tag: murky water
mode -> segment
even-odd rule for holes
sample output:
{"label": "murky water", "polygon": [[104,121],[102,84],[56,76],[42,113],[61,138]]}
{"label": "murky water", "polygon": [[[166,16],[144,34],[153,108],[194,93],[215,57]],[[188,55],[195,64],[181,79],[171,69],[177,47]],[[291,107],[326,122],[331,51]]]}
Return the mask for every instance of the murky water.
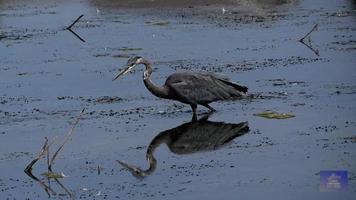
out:
{"label": "murky water", "polygon": [[[43,186],[23,172],[27,164],[36,156],[46,137],[51,141],[56,138],[56,142],[50,148],[52,155],[82,108],[87,108],[71,139],[60,153],[53,167],[54,171],[69,176],[59,180],[62,186],[53,180],[49,182],[41,174],[47,170],[46,159],[35,164],[32,174],[51,188],[50,194],[52,199],[68,199],[70,193],[74,199],[213,199],[260,198],[301,199],[307,197],[315,199],[351,199],[355,194],[355,175],[356,79],[355,60],[356,42],[356,7],[354,1],[285,1],[281,4],[262,3],[258,1],[226,1],[222,4],[200,4],[188,5],[184,2],[172,5],[159,0],[154,4],[138,1],[134,5],[110,1],[53,1],[0,1],[0,199],[44,199],[48,197]],[[197,71],[204,70],[226,74],[233,80],[249,87],[252,97],[240,102],[220,102],[211,104],[218,111],[201,124],[192,124],[190,107],[179,103],[156,98],[147,91],[142,82],[142,68],[136,68],[134,72],[115,82],[110,81],[131,55],[140,55],[152,61],[155,67],[152,79],[158,84],[163,84],[167,76],[173,72],[188,70]],[[319,193],[319,171],[333,169],[348,170],[349,182],[348,193]],[[119,164],[117,160],[144,170],[149,168],[146,158],[146,151],[152,141],[160,141],[154,152],[156,167],[149,175],[138,179]],[[253,115],[266,110],[295,114],[294,118],[280,120],[266,119]],[[317,23],[319,28],[311,33],[310,48],[298,41]],[[224,139],[239,123],[248,123],[249,132],[241,134],[237,131]],[[85,14],[72,28],[85,42],[81,41],[66,29],[80,14]],[[208,138],[222,141],[212,148]],[[199,118],[204,117],[205,108],[199,107]],[[215,129],[209,137],[200,133]]]}

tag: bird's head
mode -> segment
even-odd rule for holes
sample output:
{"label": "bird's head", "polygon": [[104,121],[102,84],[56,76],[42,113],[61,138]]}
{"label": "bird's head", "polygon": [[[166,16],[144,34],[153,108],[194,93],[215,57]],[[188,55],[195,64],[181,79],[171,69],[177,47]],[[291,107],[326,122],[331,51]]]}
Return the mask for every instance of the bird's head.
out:
{"label": "bird's head", "polygon": [[142,64],[144,60],[143,58],[139,56],[134,56],[136,57],[131,57],[127,62],[127,63],[124,67],[124,69],[119,72],[113,79],[113,81],[120,77],[121,76],[129,72],[137,65]]}
{"label": "bird's head", "polygon": [[117,161],[118,163],[127,170],[131,172],[133,176],[139,179],[141,179],[145,178],[148,174],[143,170],[138,167],[130,165],[122,161],[118,160]]}

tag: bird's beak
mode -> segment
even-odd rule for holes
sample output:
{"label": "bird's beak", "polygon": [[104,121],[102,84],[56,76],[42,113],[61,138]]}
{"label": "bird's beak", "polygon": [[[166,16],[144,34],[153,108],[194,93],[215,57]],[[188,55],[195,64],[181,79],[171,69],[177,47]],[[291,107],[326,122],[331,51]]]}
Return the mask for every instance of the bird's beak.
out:
{"label": "bird's beak", "polygon": [[121,76],[131,71],[132,69],[135,65],[130,65],[132,66],[127,66],[122,70],[114,77],[112,81],[114,81]]}
{"label": "bird's beak", "polygon": [[134,177],[141,179],[145,177],[146,176],[147,176],[140,168],[130,165],[122,161],[118,160],[117,161],[118,163],[127,170],[131,172]]}

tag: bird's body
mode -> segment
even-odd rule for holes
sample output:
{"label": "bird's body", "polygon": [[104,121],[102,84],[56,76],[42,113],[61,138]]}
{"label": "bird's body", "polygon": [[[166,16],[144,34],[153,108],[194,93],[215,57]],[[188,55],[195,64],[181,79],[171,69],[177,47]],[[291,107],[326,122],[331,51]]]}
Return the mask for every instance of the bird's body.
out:
{"label": "bird's body", "polygon": [[152,64],[142,57],[133,57],[128,62],[128,67],[114,78],[114,80],[118,77],[126,73],[138,64],[144,64],[145,66],[143,77],[144,84],[151,93],[158,97],[167,99],[176,100],[183,103],[188,104],[192,107],[193,112],[193,116],[196,116],[196,109],[198,104],[207,107],[212,111],[216,111],[208,105],[209,103],[221,100],[233,100],[240,99],[246,96],[248,88],[232,82],[227,78],[213,73],[207,73],[187,72],[175,73],[169,76],[163,86],[157,86],[151,81],[150,76],[152,72]]}
{"label": "bird's body", "polygon": [[223,79],[223,78],[211,73],[184,72],[185,73],[176,73],[169,76],[163,86],[168,87],[169,91],[169,98],[175,100],[188,104],[193,105],[201,105],[205,106],[212,102],[222,100],[229,100],[238,99],[244,96],[247,89],[231,82],[227,79]]}

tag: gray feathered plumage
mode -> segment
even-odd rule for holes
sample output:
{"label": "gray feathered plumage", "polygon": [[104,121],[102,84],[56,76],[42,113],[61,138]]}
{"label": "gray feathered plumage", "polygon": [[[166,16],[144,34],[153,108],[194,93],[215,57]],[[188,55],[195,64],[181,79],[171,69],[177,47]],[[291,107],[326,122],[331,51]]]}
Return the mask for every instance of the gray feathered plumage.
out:
{"label": "gray feathered plumage", "polygon": [[165,85],[169,90],[169,97],[176,100],[189,104],[194,105],[206,105],[212,102],[222,100],[231,100],[240,99],[246,96],[247,87],[241,86],[235,83],[231,82],[227,78],[223,78],[215,74],[211,73],[182,72],[184,73],[175,73],[169,76],[166,81]]}
{"label": "gray feathered plumage", "polygon": [[149,61],[141,57],[137,56],[129,59],[126,68],[116,75],[113,80],[114,80],[130,71],[135,66],[141,64],[145,65],[145,70],[143,74],[143,80],[145,85],[150,92],[156,96],[162,98],[180,101],[180,102],[188,104],[192,107],[193,113],[193,117],[196,118],[196,109],[198,104],[207,107],[212,111],[216,111],[210,106],[208,104],[215,101],[224,100],[234,100],[244,98],[248,90],[248,88],[232,82],[227,78],[217,74],[205,72],[206,73],[190,72],[175,73],[169,76],[163,86],[158,86],[153,83],[150,78],[153,70],[152,65]]}

